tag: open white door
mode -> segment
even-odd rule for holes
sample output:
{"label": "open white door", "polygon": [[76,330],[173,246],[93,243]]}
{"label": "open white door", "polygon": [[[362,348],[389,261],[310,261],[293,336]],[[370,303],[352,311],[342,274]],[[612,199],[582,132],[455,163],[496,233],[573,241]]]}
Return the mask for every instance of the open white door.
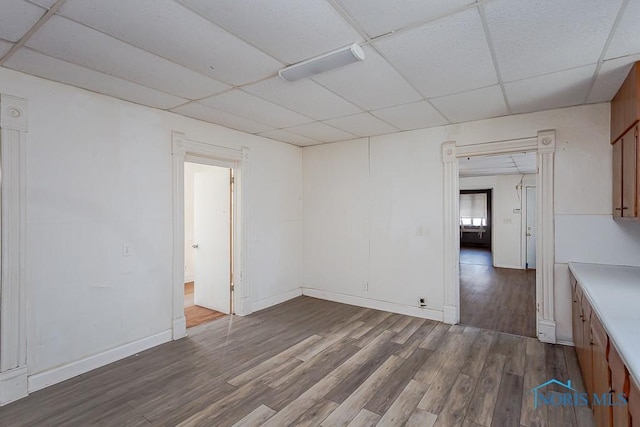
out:
{"label": "open white door", "polygon": [[536,269],[536,201],[536,187],[526,187],[526,258],[527,268],[532,269]]}
{"label": "open white door", "polygon": [[194,298],[194,304],[228,314],[230,310],[230,292],[231,248],[230,243],[231,235],[230,170],[222,167],[211,166],[205,171],[194,173],[194,271],[195,275]]}

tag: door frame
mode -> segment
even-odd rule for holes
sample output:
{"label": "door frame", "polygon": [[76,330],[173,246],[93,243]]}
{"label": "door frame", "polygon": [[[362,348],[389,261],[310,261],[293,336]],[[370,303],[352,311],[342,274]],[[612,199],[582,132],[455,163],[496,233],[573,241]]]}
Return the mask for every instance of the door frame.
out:
{"label": "door frame", "polygon": [[184,218],[184,161],[230,168],[234,173],[234,190],[232,194],[233,211],[232,225],[233,265],[232,274],[234,287],[233,304],[234,314],[243,316],[251,313],[250,294],[251,296],[247,265],[248,254],[247,249],[248,223],[244,209],[247,205],[249,185],[249,150],[246,146],[238,149],[217,146],[188,139],[183,132],[172,131],[172,148],[173,170],[172,184],[173,206],[173,234],[172,297],[172,325],[173,339],[175,340],[186,336],[186,320],[184,314],[184,243],[185,239]]}
{"label": "door frame", "polygon": [[464,157],[506,154],[522,152],[537,152],[537,173],[536,177],[537,197],[537,226],[536,255],[538,267],[536,273],[536,308],[537,316],[536,327],[538,339],[544,342],[556,343],[556,329],[554,301],[554,240],[555,236],[554,225],[554,182],[555,130],[539,131],[536,137],[529,137],[505,141],[498,141],[467,145],[457,145],[455,141],[442,143],[442,157],[444,176],[444,233],[443,239],[444,261],[444,298],[443,315],[445,323],[456,324],[460,319],[459,243],[459,172],[458,159]]}

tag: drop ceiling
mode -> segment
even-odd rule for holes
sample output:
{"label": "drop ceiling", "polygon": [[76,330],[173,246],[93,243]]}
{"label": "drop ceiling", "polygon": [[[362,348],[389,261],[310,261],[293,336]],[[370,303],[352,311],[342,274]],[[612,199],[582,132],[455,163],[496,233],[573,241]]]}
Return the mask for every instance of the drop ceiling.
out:
{"label": "drop ceiling", "polygon": [[532,174],[537,173],[536,153],[531,152],[527,153],[516,153],[507,155],[485,156],[478,156],[459,159],[459,176],[464,177],[498,175]]}
{"label": "drop ceiling", "polygon": [[[1,0],[0,5],[0,66],[269,138],[304,146],[482,119],[611,100],[633,62],[640,59],[640,0],[218,0]],[[356,42],[364,48],[366,60],[291,84],[278,78],[278,69]]]}

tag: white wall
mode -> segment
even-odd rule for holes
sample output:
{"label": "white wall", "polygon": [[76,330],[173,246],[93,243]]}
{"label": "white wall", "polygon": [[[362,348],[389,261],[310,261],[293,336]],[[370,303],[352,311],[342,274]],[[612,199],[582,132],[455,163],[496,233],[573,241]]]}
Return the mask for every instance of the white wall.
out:
{"label": "white wall", "polygon": [[[26,98],[29,104],[29,131],[27,139],[27,272],[28,366],[30,376],[171,329],[172,199],[171,130],[183,131],[190,139],[232,148],[249,147],[251,152],[250,191],[246,212],[250,231],[248,238],[248,275],[252,283],[251,297],[254,306],[301,287],[301,149],[297,147],[115,99],[0,68],[0,92]],[[131,245],[133,256],[122,257],[122,243]]]}
{"label": "white wall", "polygon": [[[381,300],[401,305],[414,306],[418,295],[427,295],[430,309],[442,311],[443,281],[442,251],[443,247],[443,167],[441,161],[441,143],[454,140],[461,145],[534,137],[540,130],[555,129],[557,140],[555,168],[556,257],[555,296],[558,340],[571,341],[571,311],[567,265],[567,261],[607,262],[640,265],[640,224],[616,224],[611,218],[611,148],[609,142],[609,104],[596,104],[499,118],[381,136],[370,138],[370,152],[367,139],[303,148],[304,179],[303,194],[304,239],[303,284],[316,289]],[[369,292],[361,291],[361,280],[370,281]],[[370,225],[369,229],[361,229],[359,219]]]}
{"label": "white wall", "polygon": [[495,267],[520,269],[525,268],[522,264],[522,240],[524,236],[522,225],[522,213],[514,213],[514,209],[520,209],[523,213],[522,193],[522,183],[535,181],[535,175],[527,174],[521,175],[502,175],[471,177],[460,177],[460,190],[485,189],[492,189],[492,228],[492,247],[493,263]]}

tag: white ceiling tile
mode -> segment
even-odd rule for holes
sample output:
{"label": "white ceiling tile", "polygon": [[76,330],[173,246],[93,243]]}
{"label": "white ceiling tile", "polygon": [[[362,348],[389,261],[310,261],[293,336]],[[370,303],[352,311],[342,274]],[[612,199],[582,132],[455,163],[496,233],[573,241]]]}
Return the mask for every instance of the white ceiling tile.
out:
{"label": "white ceiling tile", "polygon": [[58,1],[56,0],[27,0],[30,2],[38,5],[43,7],[47,9],[49,9]]}
{"label": "white ceiling tile", "polygon": [[209,19],[282,61],[291,64],[307,59],[353,43],[364,40],[326,0],[284,1],[262,0],[223,0],[214,2],[209,0],[179,0]]}
{"label": "white ceiling tile", "polygon": [[47,56],[23,47],[10,57],[4,65],[5,67],[86,89],[136,103],[162,109],[167,109],[184,103],[189,100],[168,94],[133,83],[105,74]]}
{"label": "white ceiling tile", "polygon": [[362,108],[366,110],[373,110],[421,100],[422,96],[414,89],[376,52],[369,46],[363,47],[365,54],[365,60],[345,67],[327,72],[313,77],[314,80]]}
{"label": "white ceiling tile", "polygon": [[2,0],[0,3],[0,38],[13,42],[19,41],[28,31],[46,12],[46,10],[33,4],[27,2],[23,0]]}
{"label": "white ceiling tile", "polygon": [[605,55],[606,59],[616,58],[618,57],[640,53],[640,32],[638,29],[638,22],[640,22],[640,0],[630,0],[623,14]]}
{"label": "white ceiling tile", "polygon": [[289,128],[284,130],[324,142],[332,142],[348,140],[357,138],[356,136],[320,122],[311,123]]}
{"label": "white ceiling tile", "polygon": [[587,66],[545,75],[504,84],[505,90],[513,113],[523,113],[565,107],[584,103],[589,89],[595,68],[595,64]]}
{"label": "white ceiling tile", "polygon": [[285,142],[300,146],[307,146],[320,144],[322,142],[317,140],[303,136],[288,132],[282,129],[275,130],[259,133],[258,135],[273,139],[278,141]]}
{"label": "white ceiling tile", "polygon": [[53,16],[27,41],[27,46],[51,56],[146,86],[165,91],[174,95],[191,99],[195,99],[218,93],[229,88],[227,85],[192,71],[104,34],[59,16]]}
{"label": "white ceiling tile", "polygon": [[493,42],[499,67],[504,81],[510,81],[585,65],[597,62],[601,54],[620,6],[622,0],[566,0],[560,1],[538,0],[501,0],[484,4],[490,34]]}
{"label": "white ceiling tile", "polygon": [[414,29],[389,36],[374,43],[388,60],[402,74],[427,98],[442,96],[496,84],[498,81],[491,55],[478,11],[474,8],[438,20]]}
{"label": "white ceiling tile", "polygon": [[238,116],[268,124],[275,128],[294,126],[299,124],[312,122],[312,119],[259,98],[235,88],[234,90],[216,96],[201,100],[202,103],[213,108],[224,111]]}
{"label": "white ceiling tile", "polygon": [[431,99],[432,104],[444,115],[451,121],[456,123],[483,119],[507,115],[508,113],[501,88],[497,85],[484,88],[438,98]]}
{"label": "white ceiling tile", "polygon": [[399,130],[369,113],[368,112],[323,121],[325,123],[360,137],[371,136],[392,133]]}
{"label": "white ceiling tile", "polygon": [[632,55],[605,61],[602,65],[599,71],[594,85],[591,91],[587,102],[591,103],[606,102],[610,101],[615,95],[625,79],[633,64],[640,59],[640,55]]}
{"label": "white ceiling tile", "polygon": [[260,123],[222,111],[214,109],[197,102],[191,102],[191,103],[172,109],[175,113],[208,122],[234,129],[250,133],[255,133],[262,132],[273,129],[274,127]]}
{"label": "white ceiling tile", "polygon": [[[239,85],[258,80],[275,74],[284,65],[276,60],[172,0],[112,0],[108,2],[101,0],[67,0],[58,13],[85,24],[203,74],[234,85]],[[167,31],[171,28],[180,29],[177,31]]]}
{"label": "white ceiling tile", "polygon": [[408,130],[432,127],[446,124],[449,122],[426,101],[422,101],[415,103],[402,105],[394,107],[373,111],[371,113],[402,130]]}
{"label": "white ceiling tile", "polygon": [[272,102],[303,114],[318,120],[322,120],[361,112],[362,110],[349,102],[309,79],[305,79],[294,82],[286,82],[279,76],[250,85],[244,86],[243,89],[248,92]]}
{"label": "white ceiling tile", "polygon": [[475,3],[477,0],[432,0],[428,1],[422,0],[337,0],[344,10],[350,14],[367,33],[371,37],[379,36],[415,23],[439,17],[452,12],[467,5]]}
{"label": "white ceiling tile", "polygon": [[14,44],[7,41],[3,40],[0,39],[0,59],[10,51]]}

